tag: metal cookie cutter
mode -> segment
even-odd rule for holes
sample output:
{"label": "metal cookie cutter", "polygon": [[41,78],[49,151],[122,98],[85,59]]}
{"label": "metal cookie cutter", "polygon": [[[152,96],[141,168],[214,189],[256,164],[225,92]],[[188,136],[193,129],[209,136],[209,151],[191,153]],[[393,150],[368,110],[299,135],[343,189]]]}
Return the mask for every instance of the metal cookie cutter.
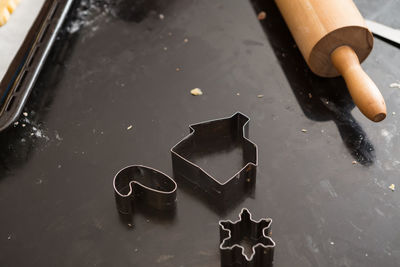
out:
{"label": "metal cookie cutter", "polygon": [[158,210],[167,210],[175,208],[176,204],[176,193],[177,185],[173,179],[161,172],[152,168],[140,165],[131,165],[133,166],[128,166],[119,171],[114,177],[113,184],[118,211],[123,214],[132,214],[134,206],[134,203],[138,201],[143,202],[147,205]]}
{"label": "metal cookie cutter", "polygon": [[[244,114],[237,112],[230,117],[207,121],[189,126],[190,134],[188,135],[171,149],[173,169],[175,178],[183,177],[186,180],[196,185],[220,200],[226,200],[233,197],[237,198],[251,186],[255,184],[256,174],[256,168],[258,164],[258,154],[256,144],[248,139],[249,125],[249,118]],[[208,171],[198,165],[199,158],[208,158],[204,162],[203,167],[219,153],[224,153],[232,149],[240,149],[241,162],[237,172],[233,176],[223,179],[215,177]]]}
{"label": "metal cookie cutter", "polygon": [[[221,267],[237,267],[241,266],[250,267],[273,267],[273,260],[275,243],[270,236],[272,219],[261,219],[258,221],[253,220],[250,213],[247,209],[243,208],[239,216],[239,220],[234,222],[227,220],[222,220],[219,222],[220,230],[220,243]],[[244,240],[248,241],[251,245],[252,254],[248,257],[245,253],[245,248],[239,243]]]}

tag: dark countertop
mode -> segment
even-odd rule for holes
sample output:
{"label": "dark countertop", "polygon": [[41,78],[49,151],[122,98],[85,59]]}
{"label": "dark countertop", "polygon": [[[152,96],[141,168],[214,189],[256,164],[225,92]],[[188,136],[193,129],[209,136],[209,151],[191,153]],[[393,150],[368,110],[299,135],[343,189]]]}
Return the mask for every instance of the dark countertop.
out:
{"label": "dark countertop", "polygon": [[[393,183],[400,188],[399,115],[399,89],[388,86],[400,79],[400,54],[398,48],[376,39],[374,50],[363,66],[381,90],[387,102],[388,118],[378,124],[369,121],[354,107],[341,79],[325,79],[316,77],[307,69],[272,1],[224,1],[157,1],[119,1],[119,7],[100,4],[85,11],[82,4],[65,25],[39,79],[26,107],[27,117],[22,115],[17,125],[0,134],[0,266],[219,266],[219,242],[218,219],[236,219],[242,207],[247,207],[255,218],[268,217],[273,218],[272,235],[277,244],[275,252],[275,266],[398,266],[400,261],[400,191],[392,191],[387,187]],[[254,195],[220,213],[194,194],[190,188],[178,185],[178,202],[175,216],[171,218],[158,217],[144,212],[135,213],[133,229],[120,222],[115,206],[112,185],[113,176],[122,167],[132,164],[144,164],[172,175],[170,148],[188,133],[188,124],[232,115],[239,110],[250,117],[250,138],[259,146],[259,165]],[[400,29],[399,2],[357,0],[357,4],[364,16]],[[266,11],[268,17],[260,24],[255,14],[261,9]],[[205,95],[195,97],[190,95],[189,90],[200,87]]]}

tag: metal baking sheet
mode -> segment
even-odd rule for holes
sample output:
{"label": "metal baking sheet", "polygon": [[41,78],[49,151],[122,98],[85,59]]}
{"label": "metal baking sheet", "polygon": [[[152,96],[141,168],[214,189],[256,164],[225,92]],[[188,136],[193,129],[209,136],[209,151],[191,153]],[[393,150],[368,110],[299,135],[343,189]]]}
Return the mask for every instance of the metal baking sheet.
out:
{"label": "metal baking sheet", "polygon": [[21,47],[15,46],[11,50],[14,54],[9,55],[11,62],[4,74],[3,78],[0,82],[0,131],[4,130],[14,122],[19,116],[24,106],[39,75],[46,58],[53,44],[57,34],[62,25],[71,5],[73,0],[46,0],[43,4],[31,25],[24,38],[21,37],[22,33],[19,34],[19,41],[22,41]]}
{"label": "metal baking sheet", "polygon": [[21,0],[15,11],[13,13],[7,23],[0,28],[0,81],[2,80],[10,65],[12,61],[16,55],[23,42],[40,10],[44,4],[45,0]]}

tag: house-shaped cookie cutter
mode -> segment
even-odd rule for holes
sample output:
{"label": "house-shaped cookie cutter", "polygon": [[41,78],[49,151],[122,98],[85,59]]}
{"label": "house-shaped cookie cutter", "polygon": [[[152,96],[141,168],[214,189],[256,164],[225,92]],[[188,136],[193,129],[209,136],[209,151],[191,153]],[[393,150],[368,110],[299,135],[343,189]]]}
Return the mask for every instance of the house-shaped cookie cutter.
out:
{"label": "house-shaped cookie cutter", "polygon": [[[225,200],[240,196],[255,184],[256,174],[256,168],[258,164],[258,154],[257,145],[248,139],[249,127],[250,118],[238,111],[230,117],[207,121],[195,124],[189,126],[190,133],[171,149],[173,170],[175,178],[181,177],[200,188],[207,193],[212,195],[220,200]],[[223,180],[219,177],[215,177],[208,172],[205,167],[201,167],[194,162],[193,158],[196,154],[205,155],[213,148],[217,147],[222,142],[231,143],[241,149],[242,157],[243,161],[239,169],[233,176]]]}

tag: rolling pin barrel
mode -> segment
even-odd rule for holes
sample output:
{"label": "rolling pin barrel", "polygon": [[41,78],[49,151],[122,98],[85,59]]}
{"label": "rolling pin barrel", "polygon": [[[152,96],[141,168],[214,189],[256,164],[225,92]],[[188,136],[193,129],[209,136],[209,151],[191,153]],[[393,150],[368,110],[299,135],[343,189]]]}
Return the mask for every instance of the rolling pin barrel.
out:
{"label": "rolling pin barrel", "polygon": [[342,75],[346,82],[354,102],[365,116],[375,122],[383,120],[386,116],[386,107],[383,97],[374,83],[362,69],[359,63],[365,60],[371,51],[373,46],[373,36],[366,26],[363,18],[352,0],[275,0],[275,1],[305,60],[312,71],[316,74],[323,77],[334,77]]}

